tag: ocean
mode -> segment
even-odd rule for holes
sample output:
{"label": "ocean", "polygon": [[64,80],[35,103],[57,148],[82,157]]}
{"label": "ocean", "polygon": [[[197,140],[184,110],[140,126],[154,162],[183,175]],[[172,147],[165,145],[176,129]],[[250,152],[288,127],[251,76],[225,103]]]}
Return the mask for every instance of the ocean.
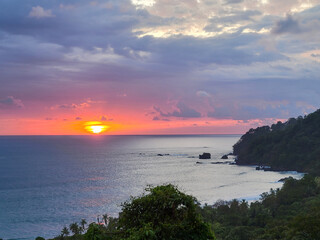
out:
{"label": "ocean", "polygon": [[[121,209],[121,203],[127,200],[132,196],[137,196],[143,193],[144,188],[150,185],[173,183],[181,190],[196,197],[202,204],[206,203],[211,204],[220,199],[227,200],[236,199],[257,200],[261,193],[283,186],[279,179],[290,176],[300,178],[302,174],[291,172],[268,172],[258,171],[252,166],[243,166],[231,165],[226,162],[234,162],[234,156],[229,156],[229,160],[221,160],[221,156],[232,151],[232,147],[239,139],[241,135],[193,135],[161,136],[117,136],[98,135],[94,136],[0,136],[0,238],[7,239],[33,239],[38,236],[49,238],[59,235],[62,228],[73,222],[79,222],[83,218],[90,222],[95,221],[98,215],[107,214],[115,217]],[[213,159],[205,160],[199,160],[198,155],[204,152],[210,152]],[[225,162],[218,164],[212,163]]]}

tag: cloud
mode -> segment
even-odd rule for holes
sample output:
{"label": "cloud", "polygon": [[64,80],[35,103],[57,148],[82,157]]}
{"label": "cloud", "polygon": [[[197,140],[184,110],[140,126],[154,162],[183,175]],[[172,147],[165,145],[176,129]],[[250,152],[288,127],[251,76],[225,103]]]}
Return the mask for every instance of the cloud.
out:
{"label": "cloud", "polygon": [[155,118],[154,116],[152,120],[155,121],[170,121],[170,119],[166,118],[160,118],[159,116],[155,116]]}
{"label": "cloud", "polygon": [[0,108],[10,108],[14,107],[19,108],[23,108],[24,106],[24,105],[21,100],[16,98],[12,96],[8,96],[8,97],[0,99]]}
{"label": "cloud", "polygon": [[137,9],[148,7],[152,7],[156,2],[155,0],[131,0],[131,3],[135,5]]}
{"label": "cloud", "polygon": [[281,20],[277,21],[271,31],[274,34],[279,34],[290,33],[297,34],[301,32],[302,30],[300,26],[300,24],[298,20],[294,19],[292,15],[288,14],[287,14],[286,18]]}
{"label": "cloud", "polygon": [[83,119],[80,117],[77,117],[74,119],[78,121],[81,120]]}
{"label": "cloud", "polygon": [[29,13],[29,17],[34,18],[47,18],[54,17],[56,16],[52,14],[51,10],[46,10],[40,6],[35,6],[37,7],[32,7],[31,11]]}
{"label": "cloud", "polygon": [[54,108],[65,109],[76,109],[88,107],[91,106],[86,102],[78,104],[70,103],[72,104],[64,104],[58,105]]}
{"label": "cloud", "polygon": [[93,104],[97,104],[106,103],[103,101],[96,101],[89,98],[83,102],[79,103],[75,103],[59,104],[51,107],[51,110],[58,109],[79,109],[91,107]]}
{"label": "cloud", "polygon": [[225,4],[234,4],[241,3],[245,0],[225,0]]}
{"label": "cloud", "polygon": [[239,120],[262,119],[271,118],[286,119],[290,117],[312,112],[316,109],[319,104],[317,101],[320,101],[320,90],[315,88],[312,91],[310,86],[315,86],[319,84],[318,80],[296,79],[297,80],[276,78],[270,79],[256,79],[235,83],[234,81],[227,84],[220,83],[213,86],[208,86],[209,91],[214,93],[215,100],[212,106],[213,110],[207,110],[208,112],[207,116],[217,119],[230,119]]}
{"label": "cloud", "polygon": [[240,120],[245,121],[253,119],[258,119],[256,118],[262,119],[278,117],[282,117],[286,118],[289,117],[288,114],[284,114],[283,109],[289,108],[288,103],[281,103],[276,106],[272,106],[272,102],[263,104],[259,103],[255,104],[236,104],[232,106],[228,105],[224,105],[223,107],[216,107],[214,111],[208,112],[207,116],[218,119],[227,119]]}
{"label": "cloud", "polygon": [[75,5],[67,4],[61,4],[58,6],[62,9],[69,10],[75,9]]}
{"label": "cloud", "polygon": [[[1,70],[0,87],[0,96],[22,96],[25,104],[39,112],[49,106],[64,113],[68,111],[80,111],[74,117],[87,110],[96,116],[101,117],[101,113],[108,113],[104,118],[108,121],[109,114],[122,116],[124,109],[131,109],[138,118],[154,105],[158,107],[157,113],[149,116],[150,120],[163,121],[175,118],[207,117],[205,113],[211,112],[210,116],[217,118],[243,119],[257,117],[286,116],[285,109],[292,116],[299,115],[305,109],[293,104],[281,104],[276,109],[263,106],[273,101],[285,102],[293,102],[297,100],[316,106],[320,101],[319,82],[320,70],[317,64],[320,32],[319,21],[320,8],[319,1],[310,0],[307,5],[297,0],[270,1],[232,0],[213,1],[177,0],[170,1],[158,0],[153,4],[140,5],[146,1],[137,1],[132,6],[129,1],[108,0],[108,8],[105,1],[97,1],[92,6],[89,1],[80,0],[42,1],[40,8],[35,0],[25,0],[0,1],[0,66]],[[83,100],[84,96],[100,99],[106,99],[108,106],[103,104],[95,107],[93,101]],[[269,41],[271,47],[267,48],[260,43]],[[168,109],[168,102],[180,103]],[[42,121],[46,116],[51,116],[51,112],[41,116]],[[70,116],[59,116],[59,120],[67,117],[71,120]],[[33,16],[27,17],[30,11],[34,11]],[[283,16],[290,11],[292,15]]]}
{"label": "cloud", "polygon": [[189,107],[183,103],[181,102],[179,102],[176,106],[177,110],[175,110],[171,112],[164,113],[159,107],[154,107],[155,110],[163,117],[168,117],[187,118],[197,118],[201,117],[201,113]]}
{"label": "cloud", "polygon": [[211,95],[205,91],[201,90],[200,90],[196,92],[196,95],[199,97],[211,97]]}
{"label": "cloud", "polygon": [[105,116],[101,116],[100,120],[103,121],[113,121],[113,118],[108,118]]}

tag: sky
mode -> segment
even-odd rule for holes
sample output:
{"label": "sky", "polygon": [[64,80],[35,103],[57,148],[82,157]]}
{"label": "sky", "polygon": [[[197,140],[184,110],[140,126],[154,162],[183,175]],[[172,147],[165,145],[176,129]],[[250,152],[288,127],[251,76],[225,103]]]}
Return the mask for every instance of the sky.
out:
{"label": "sky", "polygon": [[98,121],[107,126],[106,134],[240,134],[252,128],[311,113],[319,108],[320,98],[320,0],[123,0],[103,0],[97,1],[67,0],[0,0],[0,135],[43,135],[86,134],[85,127],[88,121]]}

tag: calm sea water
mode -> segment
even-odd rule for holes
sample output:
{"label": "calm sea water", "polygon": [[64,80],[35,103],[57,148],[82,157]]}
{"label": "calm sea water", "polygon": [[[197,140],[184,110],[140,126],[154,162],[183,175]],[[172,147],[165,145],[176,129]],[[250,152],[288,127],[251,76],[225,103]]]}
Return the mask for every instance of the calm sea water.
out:
{"label": "calm sea water", "polygon": [[[254,167],[240,166],[224,164],[210,164],[221,160],[221,156],[232,151],[232,146],[241,137],[237,135],[216,135],[192,136],[42,136],[0,137],[0,238],[9,239],[16,239],[20,238],[33,239],[38,236],[49,237],[57,236],[63,227],[75,221],[80,221],[83,217],[89,222],[94,221],[97,215],[106,213],[116,216],[121,209],[120,204],[130,197],[139,195],[148,184],[154,185],[166,183],[172,183],[178,185],[182,191],[193,195],[202,203],[212,204],[219,199],[229,200],[236,198],[251,200],[258,199],[260,194],[272,188],[282,187],[279,179],[290,175],[299,178],[301,174],[256,171]],[[198,159],[198,155],[204,152],[209,152],[213,155],[211,160],[202,160]],[[157,154],[169,154],[161,157]],[[199,161],[204,164],[195,164]]]}

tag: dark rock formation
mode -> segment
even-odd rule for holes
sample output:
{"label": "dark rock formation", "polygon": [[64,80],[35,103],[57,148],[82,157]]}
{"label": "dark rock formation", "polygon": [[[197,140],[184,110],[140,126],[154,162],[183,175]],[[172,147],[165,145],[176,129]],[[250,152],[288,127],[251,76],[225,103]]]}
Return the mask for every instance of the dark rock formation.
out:
{"label": "dark rock formation", "polygon": [[223,159],[228,159],[228,155],[224,155],[220,158]]}
{"label": "dark rock formation", "polygon": [[211,159],[211,154],[209,153],[204,153],[199,155],[199,159]]}

